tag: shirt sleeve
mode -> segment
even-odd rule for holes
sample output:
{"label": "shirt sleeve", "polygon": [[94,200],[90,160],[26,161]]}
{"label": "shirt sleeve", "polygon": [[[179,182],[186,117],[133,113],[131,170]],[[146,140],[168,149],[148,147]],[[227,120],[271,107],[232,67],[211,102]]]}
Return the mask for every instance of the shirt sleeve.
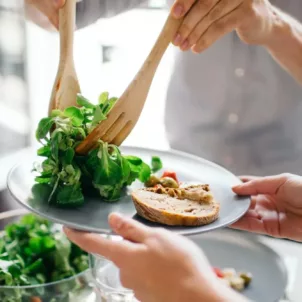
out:
{"label": "shirt sleeve", "polygon": [[149,2],[146,0],[83,0],[77,4],[77,28],[82,28],[91,24],[97,21],[98,19],[103,18],[110,17],[139,6],[143,4]]}

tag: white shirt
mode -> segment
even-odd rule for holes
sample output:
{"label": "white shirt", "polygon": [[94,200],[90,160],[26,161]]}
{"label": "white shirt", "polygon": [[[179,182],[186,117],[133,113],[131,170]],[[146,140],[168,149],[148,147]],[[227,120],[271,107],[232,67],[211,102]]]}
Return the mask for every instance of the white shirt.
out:
{"label": "white shirt", "polygon": [[[211,48],[199,55],[188,52],[184,53],[176,49],[174,70],[167,93],[166,114],[165,122],[168,139],[172,148],[196,154],[220,164],[238,174],[266,175],[287,172],[302,174],[302,89],[271,57],[264,48],[256,46],[248,46],[241,42],[234,31],[215,43]],[[138,5],[145,1],[135,0],[84,0],[78,7],[78,25],[83,26],[96,20],[102,16],[115,14]],[[271,2],[290,14],[302,21],[302,0],[276,0]]]}

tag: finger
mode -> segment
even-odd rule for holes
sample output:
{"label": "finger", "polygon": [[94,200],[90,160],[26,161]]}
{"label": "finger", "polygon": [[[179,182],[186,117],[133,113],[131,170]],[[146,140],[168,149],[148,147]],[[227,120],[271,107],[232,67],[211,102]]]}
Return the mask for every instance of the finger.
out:
{"label": "finger", "polygon": [[215,43],[218,39],[227,34],[233,31],[237,26],[240,21],[241,17],[241,13],[238,9],[238,11],[232,12],[227,15],[221,19],[212,24],[200,38],[195,45],[191,48],[193,52],[198,53],[202,52],[208,48]]}
{"label": "finger", "polygon": [[239,195],[248,195],[269,194],[277,194],[278,191],[283,184],[289,179],[289,175],[285,174],[280,174],[280,175],[264,177],[262,178],[257,178],[245,183],[241,184],[238,185],[232,188],[235,193]]}
{"label": "finger", "polygon": [[42,12],[35,7],[36,6],[30,5],[25,5],[24,9],[25,17],[30,20],[38,26],[44,29],[46,29],[50,31],[55,31],[56,29],[50,22],[48,18],[48,17],[41,13]]}
{"label": "finger", "polygon": [[116,233],[124,238],[133,242],[142,243],[151,232],[151,229],[136,221],[132,219],[128,218],[116,213],[112,213],[109,217],[109,223],[111,227]]}
{"label": "finger", "polygon": [[176,0],[173,5],[171,9],[171,13],[173,17],[178,18],[180,18],[184,16],[190,9],[196,0]]}
{"label": "finger", "polygon": [[[190,48],[195,44],[200,45],[205,41],[211,45],[220,37],[234,29],[242,18],[242,10],[239,10],[243,0],[235,0],[233,1],[221,1],[217,3],[217,4],[203,20],[201,20],[190,34],[187,39],[181,47],[182,50],[186,50]],[[201,52],[204,48],[198,47],[196,52]],[[207,34],[207,39],[202,36]],[[199,48],[202,50],[198,51]]]}
{"label": "finger", "polygon": [[249,182],[249,181],[261,178],[262,177],[257,176],[253,176],[246,175],[242,176],[239,176],[239,179],[244,183]]}
{"label": "finger", "polygon": [[42,1],[40,0],[32,0],[31,3],[33,5],[47,17],[53,26],[55,26],[58,30],[59,22],[59,17],[58,10],[64,6],[65,0]]}
{"label": "finger", "polygon": [[136,248],[135,244],[127,241],[112,241],[101,236],[101,235],[83,232],[74,230],[64,227],[64,231],[66,235],[71,241],[77,245],[82,249],[89,253],[101,255],[108,259],[112,260],[116,263],[119,263],[121,259],[126,259],[130,255],[136,252]]}
{"label": "finger", "polygon": [[195,3],[192,7],[182,23],[174,39],[173,43],[175,46],[179,46],[183,44],[183,43],[199,22],[201,20],[208,14],[213,7],[220,0],[199,0],[195,2]]}
{"label": "finger", "polygon": [[249,210],[242,218],[230,226],[230,228],[246,231],[263,234],[267,234],[265,226],[263,222],[255,210]]}
{"label": "finger", "polygon": [[48,1],[32,0],[32,4],[49,19],[50,23],[57,28],[58,28],[59,21],[58,12],[55,6],[53,1]]}

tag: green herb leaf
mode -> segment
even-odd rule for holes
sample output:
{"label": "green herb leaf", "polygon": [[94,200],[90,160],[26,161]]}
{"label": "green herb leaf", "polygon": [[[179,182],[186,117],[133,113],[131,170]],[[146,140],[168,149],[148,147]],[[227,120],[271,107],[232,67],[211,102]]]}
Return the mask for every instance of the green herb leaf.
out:
{"label": "green herb leaf", "polygon": [[15,277],[19,277],[22,273],[22,268],[20,264],[16,261],[14,261],[16,262],[8,267],[8,271],[11,275]]}
{"label": "green herb leaf", "polygon": [[106,120],[106,116],[103,113],[100,107],[98,106],[97,106],[94,112],[94,114],[92,122],[91,121],[92,126],[94,126],[98,125],[101,121]]}
{"label": "green herb leaf", "polygon": [[98,101],[100,105],[105,105],[108,100],[109,96],[109,93],[108,92],[104,92],[100,94]]}
{"label": "green herb leaf", "polygon": [[142,159],[139,158],[135,156],[133,156],[127,155],[129,156],[124,156],[125,160],[126,158],[130,164],[134,166],[139,166],[143,163]]}
{"label": "green herb leaf", "polygon": [[51,154],[51,150],[49,146],[50,145],[45,145],[47,146],[44,146],[38,149],[37,154],[39,156],[45,157],[49,157]]}
{"label": "green herb leaf", "polygon": [[95,188],[98,189],[99,193],[105,201],[115,201],[119,199],[121,195],[121,190],[123,186],[120,184],[118,185],[95,185]]}
{"label": "green herb leaf", "polygon": [[51,117],[47,117],[45,118],[44,118],[39,122],[38,127],[36,131],[36,137],[38,141],[45,139],[51,128],[53,127],[54,123],[53,119]]}
{"label": "green herb leaf", "polygon": [[43,261],[40,257],[39,259],[35,261],[28,266],[24,269],[22,270],[22,274],[29,274],[31,275],[40,272],[44,270],[44,266]]}
{"label": "green herb leaf", "polygon": [[142,163],[140,172],[139,173],[139,177],[138,177],[140,181],[144,183],[145,182],[148,180],[149,180],[151,174],[151,170],[149,166],[145,163]]}
{"label": "green herb leaf", "polygon": [[66,165],[71,165],[75,155],[75,153],[74,149],[70,148],[68,148],[65,153],[64,160]]}
{"label": "green herb leaf", "polygon": [[118,100],[118,98],[113,97],[109,99],[103,106],[102,110],[104,115],[107,116],[107,115],[116,103]]}
{"label": "green herb leaf", "polygon": [[61,132],[57,130],[56,130],[52,133],[51,140],[51,152],[52,158],[56,161],[60,160],[59,159],[59,146],[63,136]]}
{"label": "green herb leaf", "polygon": [[74,126],[78,127],[82,125],[84,120],[84,117],[80,109],[76,107],[69,107],[64,110],[64,115],[70,118]]}
{"label": "green herb leaf", "polygon": [[64,207],[77,207],[81,206],[84,202],[84,197],[82,193],[82,191],[80,187],[70,186],[66,186],[61,188],[60,188],[57,195],[57,205]]}
{"label": "green herb leaf", "polygon": [[44,160],[42,164],[43,171],[42,175],[46,175],[48,176],[52,175],[52,174],[56,169],[56,162],[53,160],[49,158],[45,160]]}
{"label": "green herb leaf", "polygon": [[38,183],[40,184],[35,184],[32,188],[33,201],[36,200],[36,201],[43,200],[48,200],[48,199],[50,195],[53,187],[48,184],[43,183],[43,184]]}
{"label": "green herb leaf", "polygon": [[77,104],[80,106],[82,106],[86,108],[93,109],[95,108],[95,105],[94,105],[90,102],[83,96],[80,94],[78,94],[77,97]]}
{"label": "green herb leaf", "polygon": [[0,270],[0,284],[3,284],[7,286],[12,286],[13,284],[13,278],[11,274],[11,273],[8,272],[4,270]]}
{"label": "green herb leaf", "polygon": [[89,263],[88,257],[87,255],[83,255],[81,251],[81,255],[74,259],[73,262],[72,262],[75,268],[78,273],[84,271],[88,269],[89,267],[88,263]]}
{"label": "green herb leaf", "polygon": [[128,180],[131,172],[130,166],[128,161],[123,157],[121,157],[122,172],[123,176],[123,182],[126,183],[127,183]]}
{"label": "green herb leaf", "polygon": [[51,180],[52,177],[46,177],[38,176],[36,177],[35,178],[35,182],[39,183],[40,184],[48,184]]}
{"label": "green herb leaf", "polygon": [[151,164],[152,172],[155,173],[161,170],[163,166],[162,163],[161,159],[157,156],[153,156],[151,162]]}
{"label": "green herb leaf", "polygon": [[94,175],[94,182],[95,184],[104,185],[110,185],[119,184],[122,180],[123,176],[122,174],[122,170],[121,166],[116,163],[110,156],[108,152],[108,144],[106,143],[102,143],[97,154],[99,161],[100,169],[96,169]]}
{"label": "green herb leaf", "polygon": [[64,117],[64,113],[62,111],[58,109],[54,109],[53,111],[52,109],[51,116],[52,117]]}

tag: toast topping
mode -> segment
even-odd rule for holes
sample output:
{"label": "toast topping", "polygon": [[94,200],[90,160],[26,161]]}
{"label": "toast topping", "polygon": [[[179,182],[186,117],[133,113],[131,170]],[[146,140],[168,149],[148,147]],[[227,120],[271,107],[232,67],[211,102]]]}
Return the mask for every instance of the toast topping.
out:
{"label": "toast topping", "polygon": [[210,185],[207,184],[203,185],[191,185],[186,187],[180,188],[166,188],[162,186],[159,185],[155,187],[151,188],[145,188],[144,190],[155,193],[159,194],[168,195],[168,196],[182,200],[187,199],[192,201],[205,202],[210,202],[213,200],[213,196],[210,192],[209,186]]}

